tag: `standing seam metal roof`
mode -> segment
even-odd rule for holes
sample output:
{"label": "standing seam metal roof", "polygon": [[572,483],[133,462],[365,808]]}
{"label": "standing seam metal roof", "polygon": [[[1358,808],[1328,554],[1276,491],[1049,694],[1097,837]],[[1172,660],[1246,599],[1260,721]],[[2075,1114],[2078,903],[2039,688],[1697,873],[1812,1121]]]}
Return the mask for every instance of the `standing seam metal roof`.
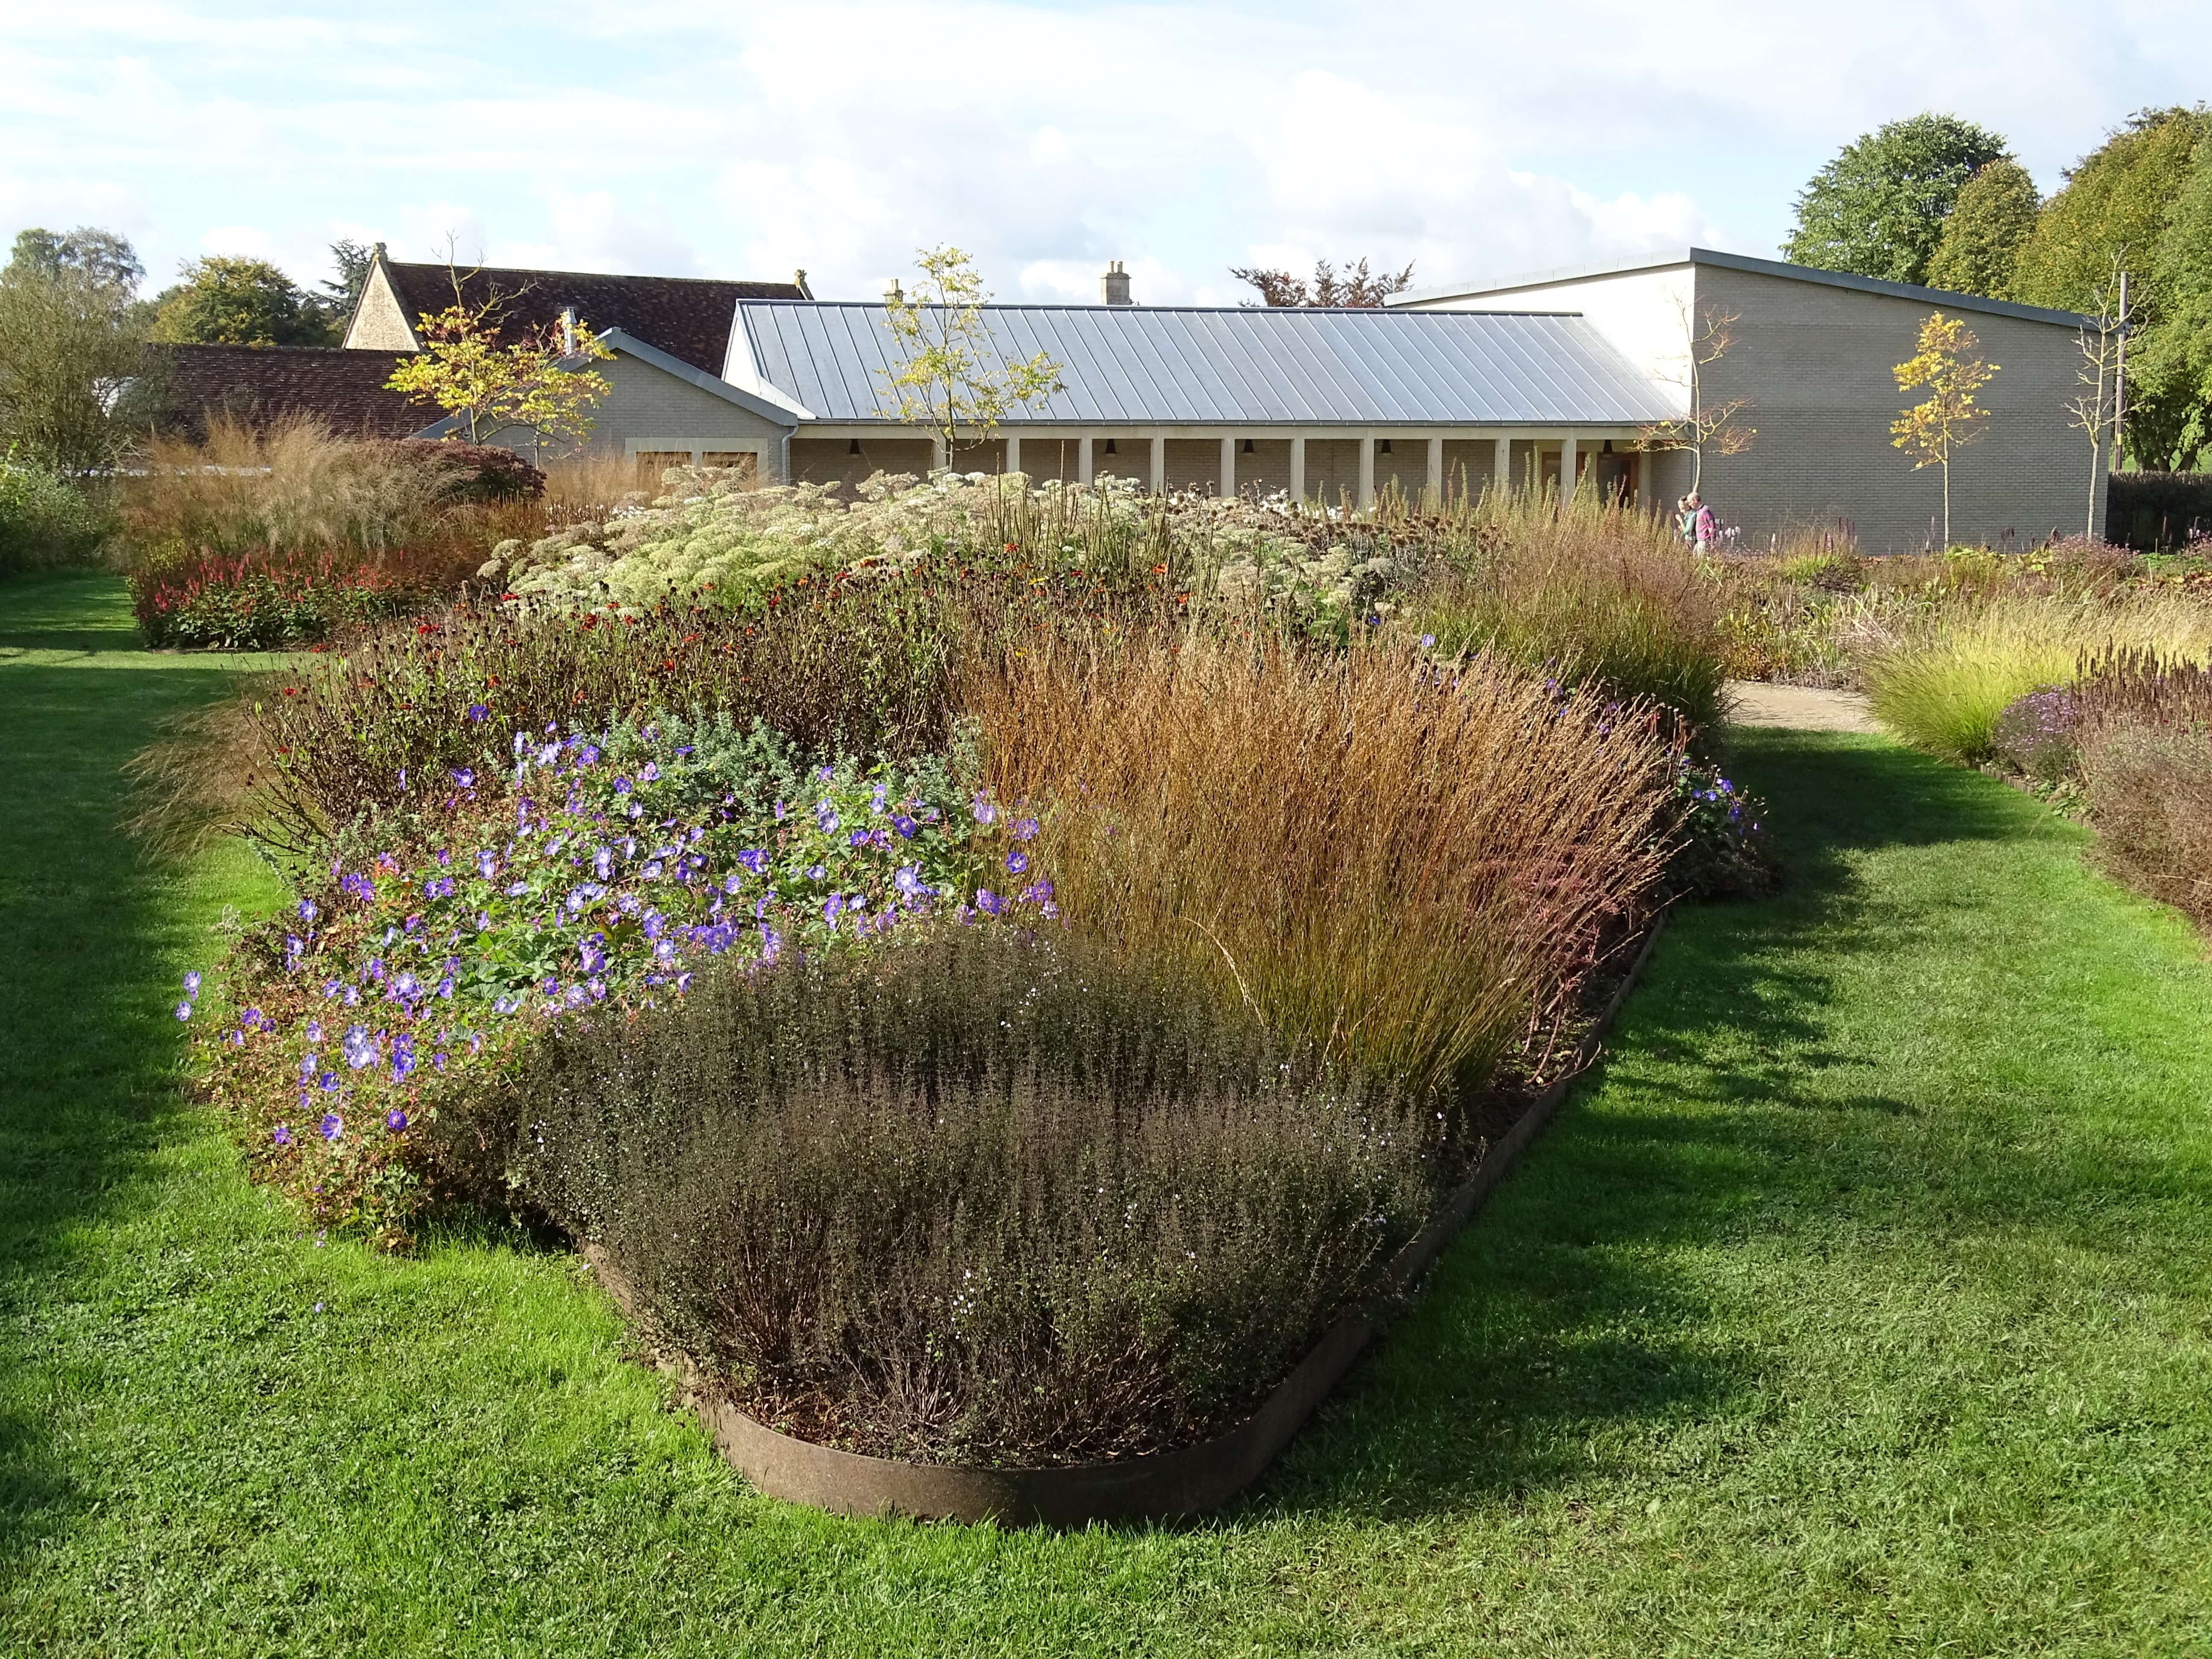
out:
{"label": "standing seam metal roof", "polygon": [[[985,325],[1001,358],[1021,361],[1043,351],[1060,367],[1062,391],[1010,412],[1002,424],[1285,425],[1632,424],[1668,418],[1680,394],[1644,377],[1579,314],[1379,310],[994,306],[983,308]],[[880,303],[739,301],[737,319],[761,377],[825,422],[895,421],[896,404],[887,379],[902,354]]]}

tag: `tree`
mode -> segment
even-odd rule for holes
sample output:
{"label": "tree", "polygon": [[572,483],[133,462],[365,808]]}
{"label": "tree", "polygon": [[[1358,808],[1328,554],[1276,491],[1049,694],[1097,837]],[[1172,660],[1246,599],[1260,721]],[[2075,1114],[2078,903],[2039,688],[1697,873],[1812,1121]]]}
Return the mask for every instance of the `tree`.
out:
{"label": "tree", "polygon": [[82,227],[64,235],[35,227],[19,232],[13,246],[9,268],[56,274],[67,270],[81,273],[96,286],[134,295],[145,273],[129,240],[118,234],[94,228]]}
{"label": "tree", "polygon": [[990,298],[968,256],[955,246],[916,251],[921,278],[911,300],[896,285],[885,299],[885,325],[897,341],[902,358],[896,368],[882,371],[896,403],[896,418],[932,432],[948,463],[963,434],[979,442],[988,440],[1008,410],[1062,390],[1058,365],[1043,352],[1021,362],[1004,359],[981,313]]}
{"label": "tree", "polygon": [[256,346],[325,346],[337,343],[330,319],[317,299],[302,291],[283,271],[268,261],[244,257],[216,255],[183,262],[179,268],[182,282],[159,295],[150,337],[161,342]]}
{"label": "tree", "polygon": [[442,408],[455,422],[454,434],[475,445],[518,428],[532,432],[537,450],[550,444],[580,445],[592,429],[592,407],[611,390],[606,378],[586,366],[614,356],[584,322],[568,318],[543,327],[507,326],[501,312],[509,296],[495,295],[473,307],[464,301],[461,273],[451,272],[455,303],[437,313],[422,313],[416,328],[422,349],[402,358],[386,385],[419,403]]}
{"label": "tree", "polygon": [[2172,433],[2162,457],[2174,470],[2212,471],[2212,135],[2199,139],[2190,173],[2172,204],[2151,266],[2152,287],[2160,298],[2163,314],[2159,323],[2130,343],[2130,362],[2138,390],[2147,386],[2166,414]]}
{"label": "tree", "polygon": [[2122,282],[2116,263],[2110,283],[2098,293],[2093,325],[2082,328],[2077,343],[2081,359],[2076,380],[2085,389],[2066,404],[2070,425],[2083,431],[2090,448],[2089,492],[2084,538],[2094,538],[2099,497],[2106,488],[2109,463],[2105,441],[2118,415],[2119,376],[2128,316],[2121,308]]}
{"label": "tree", "polygon": [[2011,299],[2089,313],[2096,310],[2098,292],[2118,266],[2131,274],[2127,400],[2118,447],[2125,454],[2157,465],[2172,464],[2193,422],[2202,428],[2203,399],[2188,368],[2185,343],[2169,325],[2179,290],[2188,286],[2187,272],[2212,250],[2191,252],[2186,233],[2164,257],[2168,232],[2192,175],[2198,146],[2212,133],[2212,114],[2203,108],[2174,107],[2140,112],[2066,174],[2067,183],[2045,205],[2015,267]]}
{"label": "tree", "polygon": [[1261,307],[1291,308],[1376,308],[1411,285],[1413,266],[1412,262],[1397,273],[1370,274],[1368,259],[1363,258],[1340,275],[1328,259],[1316,260],[1315,275],[1310,283],[1286,270],[1266,268],[1231,268],[1230,275],[1259,291]]}
{"label": "tree", "polygon": [[1796,225],[1782,252],[1792,262],[1899,283],[1923,283],[1956,197],[1974,173],[2008,155],[2002,137],[1954,116],[1929,112],[1890,123],[1847,145],[1814,175],[1796,200]]}
{"label": "tree", "polygon": [[1893,446],[1912,454],[1916,471],[1934,464],[1942,470],[1942,544],[1951,545],[1949,470],[1955,452],[1978,440],[1989,411],[1978,404],[1974,395],[2002,367],[1970,356],[1979,345],[1978,338],[1960,320],[1946,318],[1939,310],[1923,321],[1918,334],[1917,355],[1893,369],[1900,391],[1927,389],[1926,400],[1905,410],[1891,427]]}
{"label": "tree", "polygon": [[372,248],[347,238],[342,238],[328,246],[337,274],[335,279],[325,278],[320,284],[325,294],[320,302],[331,315],[341,333],[358,300],[374,258]]}
{"label": "tree", "polygon": [[1741,453],[1750,447],[1757,429],[1741,423],[1752,404],[1744,397],[1709,404],[1705,395],[1705,368],[1723,357],[1734,344],[1732,329],[1740,315],[1709,308],[1693,320],[1686,301],[1676,301],[1685,346],[1682,373],[1674,379],[1687,392],[1687,416],[1644,426],[1637,444],[1644,451],[1686,451],[1692,455],[1692,491],[1701,488],[1703,462],[1707,448],[1723,455]]}
{"label": "tree", "polygon": [[19,234],[9,264],[0,273],[0,444],[12,445],[38,461],[68,472],[90,471],[112,463],[128,437],[116,411],[142,367],[143,317],[135,293],[143,271],[127,240],[112,233],[81,228],[64,237],[37,228]]}
{"label": "tree", "polygon": [[1926,270],[1926,283],[1937,288],[1996,298],[2006,298],[2021,250],[2035,228],[2041,197],[2027,169],[2008,157],[1988,162],[1962,186],[1942,227],[1941,238]]}

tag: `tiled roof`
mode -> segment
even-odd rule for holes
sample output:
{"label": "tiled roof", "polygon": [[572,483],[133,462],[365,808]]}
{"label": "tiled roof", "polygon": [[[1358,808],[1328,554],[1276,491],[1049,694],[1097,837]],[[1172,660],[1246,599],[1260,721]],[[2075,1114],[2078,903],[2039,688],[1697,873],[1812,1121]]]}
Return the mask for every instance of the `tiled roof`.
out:
{"label": "tiled roof", "polygon": [[[1045,353],[1058,365],[1064,390],[1009,413],[1002,424],[1441,425],[1637,424],[1669,417],[1680,398],[1643,375],[1581,316],[1409,311],[1119,307],[994,306],[983,312],[996,350],[1009,362]],[[879,303],[744,302],[738,315],[760,378],[822,421],[893,419],[886,378],[901,349]]]}
{"label": "tiled roof", "polygon": [[165,344],[147,348],[155,361],[152,372],[163,377],[161,402],[172,417],[191,430],[202,430],[209,410],[219,410],[253,423],[301,412],[319,416],[343,436],[401,437],[418,432],[439,416],[437,409],[410,404],[405,395],[383,386],[398,359],[393,353],[327,348],[258,347],[214,344]]}
{"label": "tiled roof", "polygon": [[[462,299],[472,307],[495,295],[509,301],[502,313],[512,320],[539,327],[556,321],[564,307],[573,306],[582,320],[601,334],[617,327],[711,374],[720,375],[737,304],[742,300],[804,300],[804,292],[793,283],[613,275],[529,270],[482,268],[461,274]],[[453,273],[447,264],[392,263],[386,266],[410,326],[422,314],[442,311],[454,302]]]}

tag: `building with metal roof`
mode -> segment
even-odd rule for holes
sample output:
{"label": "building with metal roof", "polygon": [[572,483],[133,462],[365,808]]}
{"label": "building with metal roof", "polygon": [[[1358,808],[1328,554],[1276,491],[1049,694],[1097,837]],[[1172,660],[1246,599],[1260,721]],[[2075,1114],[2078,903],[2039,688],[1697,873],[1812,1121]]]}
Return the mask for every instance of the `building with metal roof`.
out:
{"label": "building with metal roof", "polygon": [[980,313],[992,353],[1010,362],[1044,356],[1057,367],[1059,390],[1006,413],[994,438],[948,458],[901,420],[891,377],[906,359],[883,304],[740,301],[723,379],[786,407],[797,421],[787,463],[793,477],[856,479],[877,470],[923,471],[934,464],[1082,480],[1116,471],[1152,487],[1279,489],[1369,501],[1394,483],[1410,495],[1474,484],[1510,465],[1512,447],[1551,444],[1616,456],[1617,488],[1631,484],[1631,444],[1644,428],[1676,414],[1679,398],[1639,371],[1584,319],[1569,315],[1100,306],[989,306]]}

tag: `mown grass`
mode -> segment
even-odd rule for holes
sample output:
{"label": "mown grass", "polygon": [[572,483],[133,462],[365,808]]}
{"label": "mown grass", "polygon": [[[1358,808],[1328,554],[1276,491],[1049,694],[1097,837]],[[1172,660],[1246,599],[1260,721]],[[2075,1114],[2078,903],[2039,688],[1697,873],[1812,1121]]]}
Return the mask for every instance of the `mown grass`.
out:
{"label": "mown grass", "polygon": [[1441,1266],[1429,1292],[1247,1504],[1202,1525],[1058,1534],[836,1521],[750,1496],[623,1351],[617,1323],[570,1260],[500,1236],[447,1237],[411,1261],[317,1243],[244,1182],[216,1127],[174,1098],[172,988],[221,908],[271,896],[258,867],[225,854],[180,871],[148,867],[118,834],[118,767],[161,714],[217,694],[222,664],[106,650],[125,624],[116,584],[78,579],[0,587],[0,725],[14,761],[0,815],[0,1653],[2175,1653],[2212,1626],[2212,976],[2181,923],[2084,871],[2079,836],[2004,787],[1865,738],[1765,734],[1743,741],[1738,772],[1766,795],[1795,882],[1780,899],[1680,915],[1614,1037],[1610,1061]]}

